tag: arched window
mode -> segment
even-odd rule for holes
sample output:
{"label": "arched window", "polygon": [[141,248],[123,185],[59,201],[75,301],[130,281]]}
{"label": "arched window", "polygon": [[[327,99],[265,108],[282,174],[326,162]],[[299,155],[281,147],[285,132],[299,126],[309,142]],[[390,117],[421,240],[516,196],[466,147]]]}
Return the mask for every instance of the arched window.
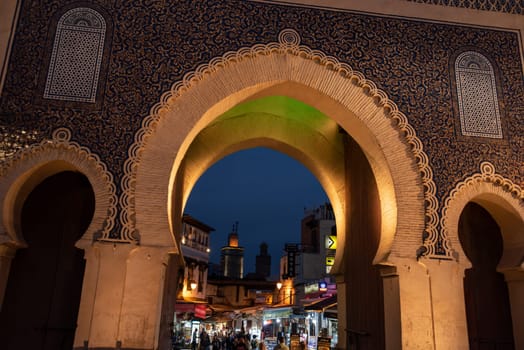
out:
{"label": "arched window", "polygon": [[68,11],[58,20],[51,59],[43,98],[82,102],[95,102],[104,46],[106,31],[106,23],[103,17],[97,12],[89,8],[79,7]]}
{"label": "arched window", "polygon": [[492,66],[488,59],[479,53],[472,51],[467,51],[460,54],[455,61],[455,74],[459,112],[461,127],[461,133],[465,136],[472,136],[502,139],[502,132],[498,98],[494,71]]}

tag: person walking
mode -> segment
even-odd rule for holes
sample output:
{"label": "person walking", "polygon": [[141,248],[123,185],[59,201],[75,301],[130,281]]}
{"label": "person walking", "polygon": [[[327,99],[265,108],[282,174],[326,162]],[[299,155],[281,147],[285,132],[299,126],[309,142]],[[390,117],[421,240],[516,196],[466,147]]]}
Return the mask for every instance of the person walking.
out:
{"label": "person walking", "polygon": [[278,343],[274,348],[274,350],[289,350],[289,348],[285,343],[284,337],[279,337],[278,342]]}

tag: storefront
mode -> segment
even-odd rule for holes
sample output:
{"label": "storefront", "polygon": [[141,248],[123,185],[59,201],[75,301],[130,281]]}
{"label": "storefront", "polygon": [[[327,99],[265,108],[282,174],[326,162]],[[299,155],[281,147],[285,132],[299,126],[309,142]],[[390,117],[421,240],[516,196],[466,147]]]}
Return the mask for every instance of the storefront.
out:
{"label": "storefront", "polygon": [[191,348],[191,344],[194,340],[198,345],[199,341],[198,338],[202,324],[206,317],[206,304],[186,303],[177,303],[175,306],[175,311],[173,325],[173,341],[176,348],[181,349],[187,349]]}
{"label": "storefront", "polygon": [[270,308],[264,309],[262,316],[263,316],[263,323],[261,335],[261,339],[266,343],[268,350],[272,350],[276,346],[278,337],[284,337],[287,344],[289,341],[289,336],[291,319],[293,312],[292,307],[280,307],[276,308]]}
{"label": "storefront", "polygon": [[330,341],[330,348],[335,348],[338,342],[338,330],[337,307],[337,296],[333,295],[305,306],[304,309],[307,314],[307,320],[309,336],[307,344],[308,349],[312,350],[316,350],[318,346],[318,341],[320,337],[325,342],[329,337]]}

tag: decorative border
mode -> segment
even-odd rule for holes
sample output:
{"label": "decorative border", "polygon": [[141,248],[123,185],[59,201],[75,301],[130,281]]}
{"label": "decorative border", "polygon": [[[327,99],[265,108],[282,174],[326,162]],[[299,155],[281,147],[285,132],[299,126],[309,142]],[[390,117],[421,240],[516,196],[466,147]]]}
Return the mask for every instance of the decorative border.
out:
{"label": "decorative border", "polygon": [[114,183],[113,176],[107,169],[106,165],[101,161],[98,155],[94,154],[86,147],[81,146],[77,143],[71,141],[71,131],[66,128],[57,128],[52,135],[52,140],[44,140],[40,143],[31,145],[24,149],[15,153],[4,162],[0,163],[0,177],[5,185],[10,186],[19,177],[21,173],[27,171],[31,167],[43,163],[56,160],[64,160],[69,162],[75,166],[85,174],[89,179],[97,197],[102,198],[104,203],[107,208],[103,207],[104,211],[102,229],[93,234],[93,240],[108,241],[129,242],[134,240],[127,237],[115,240],[110,238],[110,233],[114,226],[117,212],[117,205],[116,187]]}
{"label": "decorative border", "polygon": [[[453,251],[452,244],[454,239],[450,233],[448,222],[455,209],[451,205],[453,201],[457,199],[460,194],[465,192],[468,188],[472,188],[482,183],[488,183],[500,188],[504,192],[508,194],[513,198],[524,204],[524,189],[510,180],[498,174],[496,174],[494,165],[487,161],[480,164],[480,173],[473,174],[458,184],[450,193],[448,197],[445,201],[442,210],[441,224],[444,249],[454,255],[457,253]],[[455,243],[459,244],[457,236]],[[456,260],[458,257],[454,257]]]}
{"label": "decorative border", "polygon": [[511,14],[524,14],[524,5],[517,0],[483,0],[485,1],[479,0],[406,0],[412,2],[443,6],[464,8],[471,9],[487,11],[510,13]]}
{"label": "decorative border", "polygon": [[135,198],[136,170],[140,162],[142,152],[163,115],[165,115],[178,98],[207,77],[230,65],[259,56],[280,55],[298,56],[306,60],[310,60],[317,64],[337,73],[363,89],[367,94],[375,99],[377,104],[387,110],[403,141],[408,147],[419,170],[424,189],[426,225],[423,239],[424,251],[425,256],[441,255],[436,246],[439,240],[438,229],[439,220],[438,213],[438,201],[436,197],[436,186],[433,180],[433,173],[429,164],[428,157],[424,151],[422,142],[416,135],[414,128],[408,123],[408,119],[388,97],[386,93],[378,88],[372,81],[366,79],[363,74],[352,69],[348,64],[340,62],[337,58],[327,55],[322,52],[300,44],[300,36],[295,30],[285,29],[278,36],[279,42],[271,42],[267,44],[258,44],[251,47],[242,48],[237,51],[225,53],[222,57],[213,58],[208,64],[199,65],[196,70],[186,74],[182,80],[174,83],[170,90],[162,95],[160,101],[152,107],[150,114],[142,122],[142,126],[135,135],[135,141],[128,151],[129,156],[124,165],[124,174],[121,184],[123,192],[119,202],[122,209],[120,217],[124,236],[128,237],[132,236],[135,229]]}

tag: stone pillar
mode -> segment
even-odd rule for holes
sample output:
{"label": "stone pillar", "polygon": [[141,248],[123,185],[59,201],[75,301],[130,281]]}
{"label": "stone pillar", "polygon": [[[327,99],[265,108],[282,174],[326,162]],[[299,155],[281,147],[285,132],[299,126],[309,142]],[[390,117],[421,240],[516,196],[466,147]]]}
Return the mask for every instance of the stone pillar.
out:
{"label": "stone pillar", "polygon": [[[158,349],[159,342],[166,344],[166,339],[158,339],[159,334],[166,336],[165,328],[170,327],[170,323],[160,324],[162,311],[162,299],[164,292],[164,284],[166,280],[166,270],[169,258],[168,249],[161,247],[149,247],[139,246],[132,251],[127,262],[127,275],[125,281],[125,291],[121,304],[122,309],[118,332],[118,339],[123,349]],[[170,336],[167,340],[170,344]]]}
{"label": "stone pillar", "polygon": [[[396,266],[396,275],[398,275],[398,284],[400,300],[400,318],[402,349],[435,349],[435,338],[431,300],[431,280],[427,268],[414,258],[400,257],[390,256],[388,261]],[[393,305],[387,308],[391,310]]]}
{"label": "stone pillar", "polygon": [[164,292],[164,282],[166,278],[166,271],[170,249],[163,247],[149,247],[123,243],[115,244],[98,242],[85,247],[86,269],[85,273],[78,319],[78,325],[75,337],[74,349],[157,349],[159,344],[158,333],[169,334],[163,327],[169,327],[168,322],[164,325],[160,324],[162,307],[162,299]]}
{"label": "stone pillar", "polygon": [[524,334],[522,331],[524,328],[524,270],[520,267],[519,269],[504,271],[505,279],[507,284],[510,301],[511,312],[513,327],[513,334],[515,345],[515,349],[524,349]]}
{"label": "stone pillar", "polygon": [[132,249],[136,249],[136,245],[126,244],[118,244],[97,242],[92,245],[86,246],[76,245],[85,250],[86,267],[84,277],[81,300],[79,309],[78,324],[75,336],[74,349],[96,348],[113,349],[117,346],[119,324],[126,277],[127,260]]}
{"label": "stone pillar", "polygon": [[452,349],[459,350],[469,350],[469,346],[467,322],[465,306],[464,285],[464,272],[469,264],[465,262],[461,264],[452,260],[444,260],[427,258],[422,260],[429,272],[430,294],[434,326],[435,340],[435,350],[442,350]]}
{"label": "stone pillar", "polygon": [[8,281],[9,274],[11,262],[14,257],[16,253],[16,249],[11,246],[3,243],[0,247],[0,311],[3,304],[3,300]]}

